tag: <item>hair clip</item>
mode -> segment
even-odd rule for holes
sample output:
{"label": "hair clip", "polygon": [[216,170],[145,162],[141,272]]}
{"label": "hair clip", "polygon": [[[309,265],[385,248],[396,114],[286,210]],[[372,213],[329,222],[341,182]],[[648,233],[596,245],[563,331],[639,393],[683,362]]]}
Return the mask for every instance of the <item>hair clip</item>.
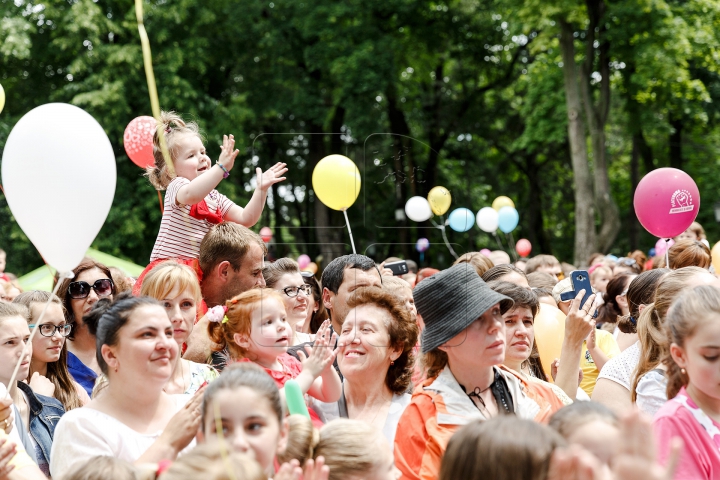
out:
{"label": "hair clip", "polygon": [[225,315],[222,320],[223,325],[224,324],[228,322],[229,320],[227,316],[228,315]]}
{"label": "hair clip", "polygon": [[226,310],[227,312],[227,307],[221,305],[210,308],[206,314],[209,322],[218,323],[223,322],[221,323],[226,323],[227,319],[227,316],[225,316]]}
{"label": "hair clip", "polygon": [[168,134],[171,132],[171,127],[169,126],[168,125],[165,129],[165,133]]}

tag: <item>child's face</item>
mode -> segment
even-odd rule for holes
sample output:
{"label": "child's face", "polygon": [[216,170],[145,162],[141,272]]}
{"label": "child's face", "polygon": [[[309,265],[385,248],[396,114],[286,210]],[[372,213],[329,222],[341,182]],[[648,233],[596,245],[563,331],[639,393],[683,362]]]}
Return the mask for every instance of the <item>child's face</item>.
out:
{"label": "child's face", "polygon": [[599,292],[606,293],[606,288],[612,276],[608,269],[604,268],[598,268],[591,277],[592,286]]}
{"label": "child's face", "polygon": [[247,348],[251,358],[265,367],[273,363],[279,355],[286,352],[291,340],[291,329],[286,319],[286,313],[284,305],[274,298],[266,298],[261,302],[259,307],[252,312],[251,321],[251,331],[249,339],[243,339],[241,335],[236,334],[236,341],[241,346]]}
{"label": "child's face", "polygon": [[671,344],[671,353],[678,366],[686,370],[689,381],[688,390],[692,389],[716,401],[720,399],[720,319],[717,315],[709,314],[698,326],[692,336],[686,339],[684,347],[680,347],[675,344]]}
{"label": "child's face", "polygon": [[210,169],[212,165],[210,158],[206,155],[206,151],[201,140],[197,135],[191,134],[186,134],[179,138],[175,150],[176,154],[174,160],[174,167],[177,176],[193,181],[198,176]]}
{"label": "child's face", "polygon": [[567,439],[568,443],[580,445],[608,466],[617,452],[616,446],[618,445],[620,434],[619,429],[615,426],[605,421],[597,420],[593,420],[577,428]]}
{"label": "child's face", "polygon": [[[219,439],[217,423],[217,416],[220,421],[220,429],[223,438],[233,450],[247,454],[254,458],[266,472],[272,473],[273,461],[279,448],[284,448],[287,436],[287,425],[279,422],[276,414],[267,399],[249,387],[241,387],[231,390],[221,390],[214,397],[205,414],[204,424],[201,432],[198,436],[199,441]],[[237,407],[242,404],[242,408]]]}

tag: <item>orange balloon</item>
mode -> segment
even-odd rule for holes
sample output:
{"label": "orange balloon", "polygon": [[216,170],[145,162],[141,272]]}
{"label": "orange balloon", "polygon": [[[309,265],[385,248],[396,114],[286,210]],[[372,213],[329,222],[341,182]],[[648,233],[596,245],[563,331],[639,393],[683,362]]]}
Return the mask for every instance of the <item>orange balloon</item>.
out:
{"label": "orange balloon", "polygon": [[540,308],[534,320],[534,328],[535,340],[546,375],[552,383],[552,378],[550,372],[552,363],[556,358],[560,358],[561,349],[564,337],[565,320],[566,316],[562,311],[550,305],[544,303],[540,303]]}

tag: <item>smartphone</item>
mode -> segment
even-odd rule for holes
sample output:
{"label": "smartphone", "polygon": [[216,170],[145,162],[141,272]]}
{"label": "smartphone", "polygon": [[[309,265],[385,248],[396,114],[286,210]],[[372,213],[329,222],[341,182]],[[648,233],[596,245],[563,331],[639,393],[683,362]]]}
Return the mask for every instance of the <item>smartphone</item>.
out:
{"label": "smartphone", "polygon": [[575,296],[581,290],[585,290],[585,294],[580,304],[581,309],[584,307],[587,300],[593,293],[593,290],[590,281],[590,277],[588,272],[584,270],[577,270],[570,273],[571,281]]}
{"label": "smartphone", "polygon": [[395,276],[403,275],[408,273],[408,269],[407,264],[405,260],[400,260],[402,261],[393,262],[385,264],[384,267],[390,269],[393,273],[394,277]]}

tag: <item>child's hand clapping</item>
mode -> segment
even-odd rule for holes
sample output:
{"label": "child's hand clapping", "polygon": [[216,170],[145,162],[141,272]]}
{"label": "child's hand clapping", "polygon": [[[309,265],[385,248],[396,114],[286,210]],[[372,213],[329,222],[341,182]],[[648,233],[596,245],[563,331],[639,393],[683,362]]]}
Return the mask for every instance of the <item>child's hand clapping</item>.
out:
{"label": "child's hand clapping", "polygon": [[256,168],[256,171],[258,184],[257,188],[265,192],[273,185],[287,179],[281,176],[288,171],[285,163],[281,163],[279,162],[263,173],[260,167]]}
{"label": "child's hand clapping", "polygon": [[337,334],[334,333],[330,334],[330,321],[326,320],[321,326],[317,333],[315,342],[312,347],[305,346],[305,352],[299,349],[298,354],[301,358],[303,370],[311,373],[315,378],[322,374],[325,370],[333,364],[339,349],[335,347],[337,338]]}
{"label": "child's hand clapping", "polygon": [[221,146],[221,153],[218,161],[225,169],[229,171],[233,168],[235,159],[239,153],[240,150],[234,149],[235,145],[234,135],[223,135],[223,143]]}

